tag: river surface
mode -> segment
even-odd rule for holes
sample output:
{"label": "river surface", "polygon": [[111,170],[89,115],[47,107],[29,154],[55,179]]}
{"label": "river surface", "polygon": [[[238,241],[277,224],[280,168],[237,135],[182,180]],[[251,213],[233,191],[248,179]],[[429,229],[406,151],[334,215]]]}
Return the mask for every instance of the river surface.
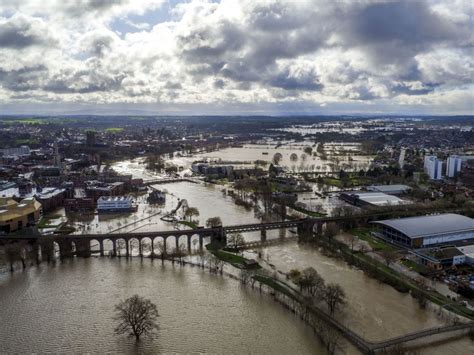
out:
{"label": "river surface", "polygon": [[[451,321],[449,316],[445,313],[440,313],[438,306],[431,306],[426,309],[420,309],[418,303],[411,295],[402,293],[387,285],[367,276],[363,271],[348,265],[345,261],[325,256],[316,248],[294,242],[290,242],[285,244],[261,249],[264,259],[269,264],[273,264],[277,270],[288,272],[292,269],[303,269],[307,267],[314,267],[326,282],[337,282],[346,291],[347,303],[343,312],[339,315],[340,321],[365,338],[371,341],[379,341],[417,331],[446,324]],[[422,353],[433,354],[474,354],[474,342],[466,338],[424,349]],[[247,256],[253,256],[250,251]]]}
{"label": "river surface", "polygon": [[[191,352],[295,354],[324,353],[323,349],[310,330],[290,313],[273,303],[269,297],[241,287],[238,282],[189,267],[181,268],[155,261],[134,259],[89,258],[72,260],[52,266],[44,264],[21,271],[0,274],[0,353],[58,352],[185,353]],[[291,269],[312,266],[329,282],[339,283],[346,291],[348,302],[344,312],[339,315],[341,321],[366,338],[376,341],[449,322],[445,316],[440,316],[437,309],[421,310],[413,298],[371,278],[342,261],[324,256],[320,251],[292,242],[263,249],[264,259],[286,273]],[[144,202],[135,216],[112,216],[100,219],[96,214],[86,218],[85,228],[77,233],[125,231],[163,230],[177,228],[173,224],[161,221],[156,213],[176,207],[178,198],[186,198],[190,206],[196,207],[200,210],[199,222],[202,226],[209,217],[220,216],[225,225],[259,222],[252,212],[235,205],[230,197],[223,195],[220,186],[184,183],[158,185],[168,190],[166,205],[159,207],[147,207]],[[113,335],[113,306],[117,301],[136,293],[152,299],[159,307],[161,328],[157,338],[144,341],[137,348],[131,340]],[[427,354],[474,354],[474,343],[466,337],[457,341],[438,345],[421,351]],[[120,173],[132,173],[135,177],[156,178],[155,174],[146,171],[139,161],[124,161],[113,165]],[[284,231],[269,231],[268,238],[290,236],[294,234]],[[247,240],[259,239],[259,233],[245,234]],[[354,353],[354,348],[346,343],[344,353]],[[232,272],[232,266],[226,266],[227,271]],[[313,198],[305,194],[301,198]]]}
{"label": "river surface", "polygon": [[[171,162],[178,166],[188,169],[193,161],[201,160],[231,162],[235,164],[248,164],[253,165],[256,160],[260,160],[271,163],[275,154],[281,154],[281,159],[279,165],[285,167],[292,172],[310,171],[313,172],[338,172],[342,167],[347,171],[358,171],[361,169],[367,169],[373,159],[369,156],[364,155],[359,151],[360,145],[356,143],[342,143],[344,144],[331,143],[325,144],[325,149],[328,159],[323,160],[317,155],[305,153],[304,149],[310,147],[316,152],[317,144],[309,141],[301,143],[246,144],[238,147],[232,147],[210,152],[194,154],[192,157],[175,157]],[[292,154],[296,155],[296,159],[291,158]]]}
{"label": "river surface", "polygon": [[[148,260],[130,259],[91,258],[87,259],[73,259],[55,266],[43,265],[11,274],[0,274],[0,353],[142,353],[146,354],[165,353],[189,353],[240,354],[248,353],[269,354],[311,354],[324,353],[322,346],[309,328],[295,316],[272,301],[269,296],[242,287],[237,281],[190,267],[174,267],[170,264]],[[133,339],[114,334],[114,306],[118,301],[136,293],[151,300],[158,306],[160,328],[156,336],[150,339],[144,339],[136,346]]]}

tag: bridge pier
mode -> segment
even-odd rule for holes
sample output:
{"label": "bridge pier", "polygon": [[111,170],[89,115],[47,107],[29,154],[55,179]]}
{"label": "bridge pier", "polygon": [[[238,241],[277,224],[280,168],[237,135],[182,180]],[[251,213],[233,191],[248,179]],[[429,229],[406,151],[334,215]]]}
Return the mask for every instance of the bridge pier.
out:
{"label": "bridge pier", "polygon": [[[72,249],[72,245],[70,241],[68,240],[60,240],[62,241],[58,241],[60,258],[62,259],[65,258],[71,257],[73,256]],[[76,244],[76,248],[77,250],[77,246]]]}
{"label": "bridge pier", "polygon": [[130,240],[128,239],[126,239],[126,257],[128,258],[130,255],[130,245],[129,247]]}
{"label": "bridge pier", "polygon": [[323,231],[323,223],[317,223],[316,226],[317,230],[317,234],[320,236],[322,235]]}
{"label": "bridge pier", "polygon": [[176,253],[179,249],[179,236],[177,237],[175,237],[175,244],[176,242],[175,247]]}
{"label": "bridge pier", "polygon": [[104,244],[103,240],[99,240],[100,256],[104,256]]}
{"label": "bridge pier", "polygon": [[191,240],[192,236],[188,235],[190,236],[187,236],[187,243],[188,253],[190,254],[192,253]]}
{"label": "bridge pier", "polygon": [[117,249],[116,240],[114,240],[116,239],[112,240],[113,252],[113,256],[116,257],[117,255]]}
{"label": "bridge pier", "polygon": [[142,257],[143,257],[142,241],[142,239],[138,239],[139,245],[139,256]]}
{"label": "bridge pier", "polygon": [[151,238],[151,255],[153,259],[154,256],[154,239],[156,238]]}
{"label": "bridge pier", "polygon": [[261,232],[261,242],[265,242],[267,238],[267,231],[266,229],[262,229]]}
{"label": "bridge pier", "polygon": [[202,253],[203,249],[203,236],[201,235],[199,235],[199,249]]}
{"label": "bridge pier", "polygon": [[314,232],[313,231],[314,223],[310,222],[304,222],[306,223],[302,223],[297,226],[297,231],[298,237],[304,239],[313,237]]}
{"label": "bridge pier", "polygon": [[89,239],[85,240],[80,239],[76,239],[75,241],[76,251],[76,255],[80,257],[90,257],[91,255],[90,245],[90,241]]}

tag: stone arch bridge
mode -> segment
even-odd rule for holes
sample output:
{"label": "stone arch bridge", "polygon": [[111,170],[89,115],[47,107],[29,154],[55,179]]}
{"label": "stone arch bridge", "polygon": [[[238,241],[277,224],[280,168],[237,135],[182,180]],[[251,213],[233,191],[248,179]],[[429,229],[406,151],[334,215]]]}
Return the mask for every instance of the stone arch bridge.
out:
{"label": "stone arch bridge", "polygon": [[[256,231],[261,231],[261,242],[266,241],[266,231],[284,228],[297,228],[298,236],[309,236],[322,233],[325,224],[331,222],[339,223],[346,222],[355,217],[324,217],[320,218],[308,218],[288,221],[235,225],[212,228],[199,228],[191,230],[182,230],[120,233],[102,234],[85,234],[77,235],[73,234],[63,235],[56,234],[49,237],[52,243],[58,243],[60,257],[67,257],[75,255],[88,258],[92,253],[91,242],[97,243],[99,247],[99,252],[102,257],[106,253],[105,243],[111,243],[112,255],[120,255],[120,247],[125,246],[125,256],[131,256],[131,241],[138,241],[138,254],[143,256],[143,241],[150,241],[151,252],[154,253],[156,241],[162,241],[165,253],[168,239],[175,240],[177,250],[183,238],[186,242],[188,252],[191,252],[193,238],[199,241],[199,250],[203,249],[205,238],[209,238],[211,242],[215,241],[226,244],[227,234]],[[47,239],[43,236],[32,234],[28,235],[10,235],[0,236],[0,241],[9,242],[24,241],[36,244],[41,239]]]}

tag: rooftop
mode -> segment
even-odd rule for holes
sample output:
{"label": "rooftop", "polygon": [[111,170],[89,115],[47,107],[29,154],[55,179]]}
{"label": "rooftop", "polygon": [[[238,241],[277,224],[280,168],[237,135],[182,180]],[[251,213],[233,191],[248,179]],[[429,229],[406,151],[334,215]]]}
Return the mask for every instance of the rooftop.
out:
{"label": "rooftop", "polygon": [[368,190],[376,191],[381,192],[387,193],[394,192],[403,191],[407,191],[411,190],[411,187],[406,185],[398,184],[394,184],[390,185],[372,185],[367,187]]}
{"label": "rooftop", "polygon": [[444,234],[456,232],[470,231],[474,231],[474,219],[457,214],[441,214],[439,215],[434,215],[385,220],[372,222],[390,227],[396,229],[410,238]]}
{"label": "rooftop", "polygon": [[356,196],[359,199],[370,204],[379,206],[390,205],[397,205],[409,203],[409,202],[401,199],[395,196],[390,195],[380,192],[348,192],[347,194]]}

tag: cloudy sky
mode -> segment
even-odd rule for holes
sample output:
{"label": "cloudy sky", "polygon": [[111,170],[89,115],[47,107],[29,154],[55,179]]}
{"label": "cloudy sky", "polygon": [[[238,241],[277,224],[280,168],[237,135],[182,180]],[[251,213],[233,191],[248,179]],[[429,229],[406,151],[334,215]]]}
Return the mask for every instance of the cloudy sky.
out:
{"label": "cloudy sky", "polygon": [[296,0],[290,1],[256,0],[186,1],[164,0],[0,0],[0,113],[88,113],[221,114],[296,114],[379,113],[474,114],[474,25],[472,0],[417,0],[395,1],[343,0]]}

